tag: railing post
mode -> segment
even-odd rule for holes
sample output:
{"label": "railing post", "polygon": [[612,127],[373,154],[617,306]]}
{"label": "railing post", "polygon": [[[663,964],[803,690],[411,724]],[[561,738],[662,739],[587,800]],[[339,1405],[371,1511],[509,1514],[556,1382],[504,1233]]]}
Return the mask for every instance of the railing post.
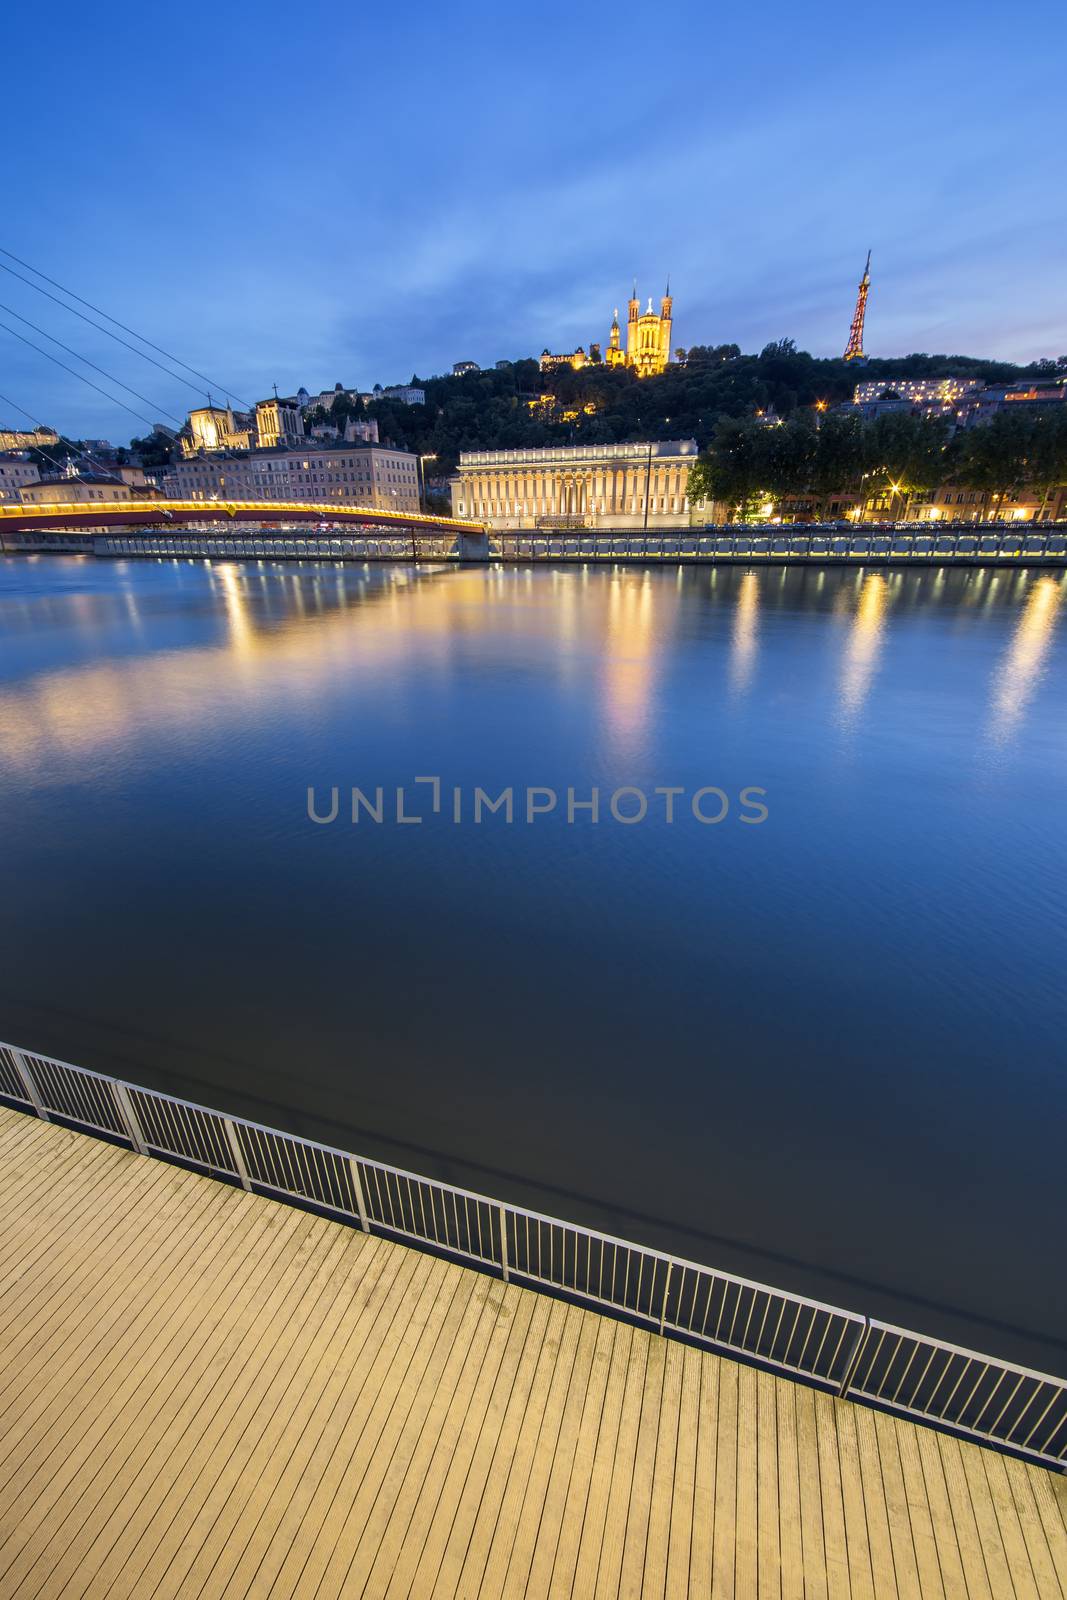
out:
{"label": "railing post", "polygon": [[148,1151],[137,1115],[126,1085],[113,1080],[111,1084],[112,1094],[120,1117],[126,1128],[127,1135],[135,1151],[142,1155],[147,1155]]}
{"label": "railing post", "polygon": [[501,1252],[502,1275],[505,1282],[509,1282],[509,1274],[507,1240],[507,1229],[505,1206],[501,1204],[498,1208]]}
{"label": "railing post", "polygon": [[226,1136],[242,1188],[247,1191],[251,1191],[251,1184],[243,1152],[239,1140],[236,1127],[231,1118],[223,1117],[223,1124]]}
{"label": "railing post", "polygon": [[674,1262],[669,1263],[665,1281],[659,1325],[659,1333],[663,1336],[665,1329],[665,1323],[669,1290],[674,1266]]}
{"label": "railing post", "polygon": [[33,1106],[37,1115],[44,1120],[51,1121],[50,1115],[41,1099],[29,1068],[21,1051],[13,1047],[8,1047],[10,1056],[16,1071],[24,1087],[27,1097]]}
{"label": "railing post", "polygon": [[845,1369],[838,1390],[839,1397],[846,1399],[870,1330],[869,1318],[864,1317],[862,1325],[857,1331],[850,1351],[846,1360]]}
{"label": "railing post", "polygon": [[349,1168],[361,1226],[364,1232],[370,1232],[370,1226],[367,1213],[361,1178],[359,1173],[357,1157],[349,1157]]}

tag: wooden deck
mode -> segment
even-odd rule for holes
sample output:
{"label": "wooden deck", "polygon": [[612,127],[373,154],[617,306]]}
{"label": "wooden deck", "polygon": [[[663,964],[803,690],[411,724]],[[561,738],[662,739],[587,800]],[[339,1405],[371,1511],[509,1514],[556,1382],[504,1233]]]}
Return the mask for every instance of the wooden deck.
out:
{"label": "wooden deck", "polygon": [[29,1600],[383,1596],[672,1597],[1064,1600],[1067,1595],[1067,1480],[411,1250],[0,1107],[0,1598]]}

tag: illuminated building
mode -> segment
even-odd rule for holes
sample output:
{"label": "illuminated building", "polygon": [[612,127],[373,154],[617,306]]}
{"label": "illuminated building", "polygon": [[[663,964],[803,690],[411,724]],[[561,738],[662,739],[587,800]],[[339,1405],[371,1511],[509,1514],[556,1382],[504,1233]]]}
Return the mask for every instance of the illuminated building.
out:
{"label": "illuminated building", "polygon": [[566,366],[578,371],[589,364],[589,358],[581,345],[574,353],[554,354],[544,349],[539,360],[539,367],[542,372],[555,370]]}
{"label": "illuminated building", "polygon": [[[130,485],[120,477],[107,473],[86,472],[42,481],[24,486],[20,494],[24,504],[80,504],[90,502],[113,502],[136,498]],[[139,497],[145,492],[140,490]]]}
{"label": "illuminated building", "polygon": [[463,360],[455,363],[452,368],[452,375],[457,376],[463,376],[481,371],[479,364],[471,360]]}
{"label": "illuminated building", "polygon": [[939,403],[953,405],[966,394],[982,387],[982,379],[949,376],[934,378],[910,379],[892,378],[864,381],[856,385],[854,391],[854,403],[860,405],[893,395],[921,406]]}
{"label": "illuminated building", "polygon": [[610,531],[683,526],[689,522],[688,473],[698,453],[695,440],[685,440],[462,452],[457,474],[451,481],[453,515],[485,522],[494,529],[580,527]]}
{"label": "illuminated building", "polygon": [[41,477],[36,464],[28,460],[25,455],[15,454],[0,454],[0,504],[20,503],[22,496],[21,491],[27,486],[37,483]]}
{"label": "illuminated building", "polygon": [[871,253],[869,250],[863,276],[858,287],[857,299],[844,356],[845,361],[866,361],[867,357],[863,347],[865,313],[870,284],[870,261]]}
{"label": "illuminated building", "polygon": [[279,399],[275,393],[274,398],[257,403],[255,417],[257,446],[262,449],[269,449],[280,445],[297,446],[304,436],[304,429],[302,411],[297,401]]}
{"label": "illuminated building", "polygon": [[252,419],[247,413],[235,414],[231,407],[219,407],[210,405],[190,411],[186,427],[179,438],[183,456],[192,457],[201,451],[213,452],[231,449],[249,448],[253,442]]}
{"label": "illuminated building", "polygon": [[211,452],[173,464],[163,477],[163,490],[168,498],[186,500],[230,499],[336,501],[341,504],[417,513],[419,506],[417,459],[412,453],[363,442],[311,443],[305,440],[299,450],[279,447],[228,453]]}
{"label": "illuminated building", "polygon": [[56,445],[59,441],[59,436],[54,430],[41,426],[29,431],[20,430],[0,429],[0,452],[19,451]]}
{"label": "illuminated building", "polygon": [[630,366],[640,378],[661,373],[670,361],[673,314],[673,303],[668,282],[659,312],[654,311],[651,297],[645,311],[641,312],[635,282],[633,294],[628,304],[627,332],[625,348],[622,343],[618,309],[615,309],[607,346],[602,355],[599,344],[590,344],[588,356],[581,345],[574,353],[552,354],[546,349],[540,357],[540,371],[553,370],[567,365],[578,371],[588,364],[602,362],[611,367]]}

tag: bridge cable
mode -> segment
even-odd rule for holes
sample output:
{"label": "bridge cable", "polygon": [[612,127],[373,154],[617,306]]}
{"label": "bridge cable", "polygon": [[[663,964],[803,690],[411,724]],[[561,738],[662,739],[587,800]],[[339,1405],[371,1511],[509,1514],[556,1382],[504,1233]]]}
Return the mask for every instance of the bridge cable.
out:
{"label": "bridge cable", "polygon": [[[69,448],[72,454],[82,458],[95,468],[100,468],[103,464],[89,452],[62,434],[58,439]],[[47,424],[6,395],[0,392],[0,402],[26,417],[38,427],[52,431]],[[44,445],[36,444],[23,448],[40,453],[56,467],[62,475],[71,458],[58,459]]]}
{"label": "bridge cable", "polygon": [[0,261],[0,269],[35,290],[66,311],[77,316],[89,326],[111,338],[128,350],[149,362],[173,380],[185,386],[190,386],[188,378],[174,371],[129,342],[59,298]]}
{"label": "bridge cable", "polygon": [[64,343],[4,303],[0,301],[0,311],[4,311],[52,342],[84,364],[89,366],[148,405],[154,407],[164,415],[177,422],[180,428],[184,423],[184,419],[177,416],[150,398],[128,385],[123,381],[82,354]]}
{"label": "bridge cable", "polygon": [[[23,260],[0,245],[0,253],[51,285],[113,324],[144,344],[204,382],[208,387],[226,395],[234,395],[244,410],[253,410],[252,406],[226,386],[216,383],[197,369],[193,368],[172,353],[163,348],[112,316],[101,308],[66,288],[59,282]],[[47,292],[40,289],[41,294]],[[69,311],[75,309],[68,306]],[[112,333],[111,337],[118,338]]]}
{"label": "bridge cable", "polygon": [[141,421],[146,423],[150,429],[154,429],[155,422],[111,394],[65,363],[27,338],[22,334],[0,321],[0,328],[50,360],[109,400],[113,404],[120,405]]}

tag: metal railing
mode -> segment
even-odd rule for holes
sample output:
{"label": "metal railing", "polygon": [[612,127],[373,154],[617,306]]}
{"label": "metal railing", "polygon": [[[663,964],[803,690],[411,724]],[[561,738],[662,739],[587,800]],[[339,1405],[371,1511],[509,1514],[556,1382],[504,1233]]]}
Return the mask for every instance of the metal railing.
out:
{"label": "metal railing", "polygon": [[808,529],[801,533],[786,528],[704,529],[629,533],[489,532],[490,557],[504,561],[607,562],[626,560],[713,563],[780,564],[913,564],[978,565],[1003,562],[1015,565],[1067,566],[1067,529],[1060,525],[1037,532],[1021,524],[1016,526],[959,528],[943,531],[912,525],[907,529]]}
{"label": "metal railing", "polygon": [[138,1152],[177,1159],[259,1192],[313,1204],[360,1227],[435,1248],[518,1281],[565,1294],[711,1349],[741,1358],[852,1398],[1067,1471],[1067,1381],[848,1311],[255,1123],[7,1044],[0,1044],[0,1097],[36,1114],[125,1141]]}

